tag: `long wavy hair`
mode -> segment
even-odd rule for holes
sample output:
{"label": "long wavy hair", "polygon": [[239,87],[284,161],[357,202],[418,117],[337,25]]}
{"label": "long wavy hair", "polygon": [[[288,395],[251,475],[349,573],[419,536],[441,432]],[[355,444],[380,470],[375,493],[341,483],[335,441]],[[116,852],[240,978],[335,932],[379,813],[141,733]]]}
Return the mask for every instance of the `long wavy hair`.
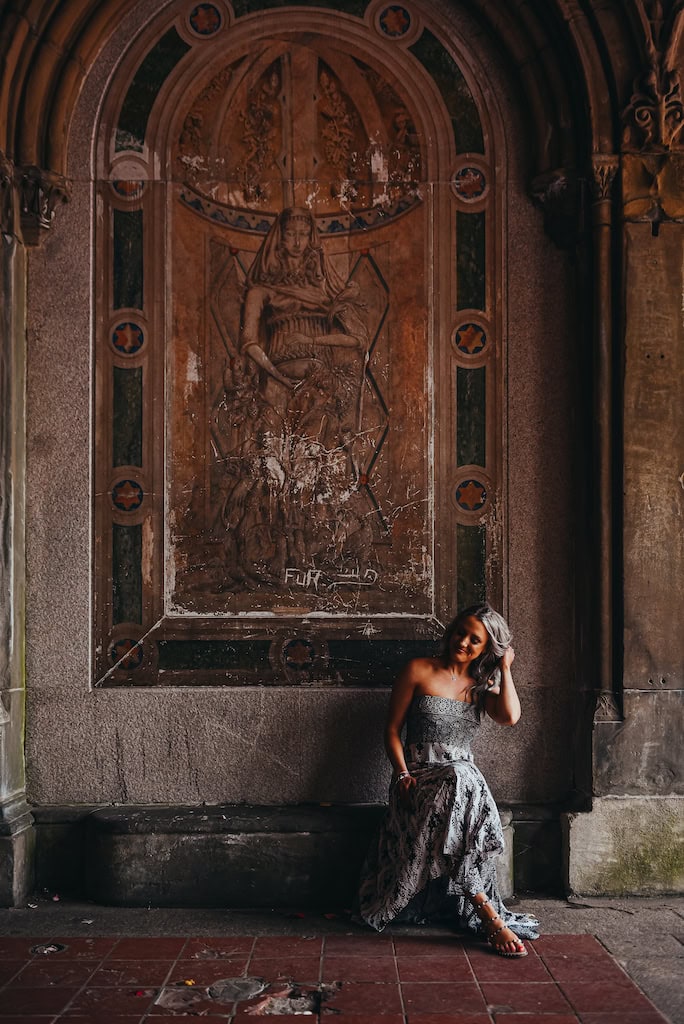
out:
{"label": "long wavy hair", "polygon": [[501,677],[500,661],[506,649],[511,645],[512,635],[509,627],[504,618],[487,603],[481,603],[462,609],[448,626],[444,633],[442,655],[448,666],[451,640],[466,618],[473,617],[482,623],[488,633],[488,640],[484,652],[469,665],[469,673],[474,681],[471,693],[481,717],[484,711],[486,694],[494,686],[499,684]]}

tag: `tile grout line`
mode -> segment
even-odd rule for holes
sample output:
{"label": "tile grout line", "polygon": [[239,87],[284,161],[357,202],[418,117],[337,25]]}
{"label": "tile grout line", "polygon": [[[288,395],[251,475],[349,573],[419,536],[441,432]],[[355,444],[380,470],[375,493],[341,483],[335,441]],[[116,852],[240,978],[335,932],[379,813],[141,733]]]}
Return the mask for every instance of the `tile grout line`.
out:
{"label": "tile grout line", "polygon": [[[247,956],[247,958],[244,970],[244,976],[249,977],[252,962],[254,958],[255,949],[258,936],[251,936],[252,940],[252,944]],[[233,1004],[232,1013],[229,1019],[230,1024],[232,1024],[236,1018],[240,1008],[239,1001],[235,1000]]]}
{"label": "tile grout line", "polygon": [[[72,997],[67,1003],[59,1012],[55,1017],[53,1024],[57,1024],[62,1019],[64,1014],[68,1011],[74,1000],[81,994],[88,984],[91,978],[106,959],[106,955],[101,957],[94,963],[96,964],[82,985],[77,990]],[[114,943],[110,952],[115,948],[119,940],[117,939]],[[50,941],[54,943],[56,939],[51,939]]]}
{"label": "tile grout line", "polygon": [[496,1018],[493,1012],[490,1012],[488,1003],[483,990],[482,985],[468,953],[466,945],[461,941],[461,946],[474,981],[485,1006],[485,1013],[488,1017],[490,1022],[494,1022]]}
{"label": "tile grout line", "polygon": [[[157,986],[157,995],[154,999],[158,998],[161,991],[166,985],[170,976],[172,976],[173,972],[188,944],[190,940],[186,935],[184,942],[175,958],[172,962],[161,985]],[[142,1024],[149,1019],[153,1008],[156,1004],[154,1000],[151,1005],[142,1015],[138,1024]]]}
{"label": "tile grout line", "polygon": [[395,936],[391,934],[391,939],[395,971],[397,982],[400,1003],[404,1024],[408,1024],[408,1013],[405,1007],[402,983],[399,968]]}

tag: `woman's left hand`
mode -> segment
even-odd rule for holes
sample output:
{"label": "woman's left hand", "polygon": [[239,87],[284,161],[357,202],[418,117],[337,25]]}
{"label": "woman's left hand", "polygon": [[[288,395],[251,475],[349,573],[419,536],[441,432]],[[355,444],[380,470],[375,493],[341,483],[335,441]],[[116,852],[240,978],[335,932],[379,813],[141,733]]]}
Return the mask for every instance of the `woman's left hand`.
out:
{"label": "woman's left hand", "polygon": [[513,662],[515,657],[515,653],[513,647],[508,647],[505,651],[501,659],[501,665],[502,669],[510,668]]}

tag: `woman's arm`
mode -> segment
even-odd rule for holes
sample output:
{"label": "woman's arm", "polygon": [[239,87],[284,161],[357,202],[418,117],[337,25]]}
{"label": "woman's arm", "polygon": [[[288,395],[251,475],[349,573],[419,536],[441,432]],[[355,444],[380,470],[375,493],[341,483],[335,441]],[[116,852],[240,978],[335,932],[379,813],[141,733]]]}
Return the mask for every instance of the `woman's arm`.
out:
{"label": "woman's arm", "polygon": [[384,736],[386,753],[392,765],[395,776],[407,770],[401,739],[401,733],[409,707],[413,698],[416,686],[413,670],[413,663],[409,662],[397,678],[393,686],[386,722]]}
{"label": "woman's arm", "polygon": [[407,769],[401,737],[401,732],[417,686],[416,661],[414,660],[406,665],[394,683],[385,728],[385,749],[393,769],[393,778],[398,781],[399,792],[402,800],[408,803],[410,791],[416,784]]}
{"label": "woman's arm", "polygon": [[485,698],[485,705],[487,713],[497,724],[513,726],[517,723],[521,714],[521,705],[512,679],[511,666],[515,656],[513,648],[509,647],[505,652],[501,660],[501,681],[498,691],[494,693],[488,693]]}

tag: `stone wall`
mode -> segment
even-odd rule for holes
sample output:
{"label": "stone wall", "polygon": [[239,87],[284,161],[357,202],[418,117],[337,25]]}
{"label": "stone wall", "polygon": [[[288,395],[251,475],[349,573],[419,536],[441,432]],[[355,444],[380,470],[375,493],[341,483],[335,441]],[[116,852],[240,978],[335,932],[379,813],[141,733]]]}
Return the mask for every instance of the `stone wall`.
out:
{"label": "stone wall", "polygon": [[[30,256],[27,526],[29,532],[27,654],[29,689],[28,756],[30,797],[38,804],[121,802],[382,802],[389,774],[380,739],[387,691],[319,685],[308,687],[182,687],[93,689],[91,638],[93,339],[99,328],[93,314],[93,227],[100,231],[90,159],[96,112],[109,73],[156,5],[139,4],[115,33],[91,70],[81,96],[71,134],[69,171],[74,190],[41,249]],[[464,52],[475,45],[478,67],[503,134],[498,143],[506,168],[496,260],[506,259],[508,296],[502,319],[507,353],[498,404],[496,445],[503,439],[502,491],[503,595],[516,639],[515,671],[524,707],[521,725],[509,731],[486,725],[477,755],[499,801],[541,803],[562,799],[573,786],[566,725],[574,716],[576,683],[573,652],[574,444],[570,425],[578,414],[571,268],[567,257],[553,248],[526,193],[527,164],[520,110],[488,44],[467,19],[449,12],[450,32]]]}

